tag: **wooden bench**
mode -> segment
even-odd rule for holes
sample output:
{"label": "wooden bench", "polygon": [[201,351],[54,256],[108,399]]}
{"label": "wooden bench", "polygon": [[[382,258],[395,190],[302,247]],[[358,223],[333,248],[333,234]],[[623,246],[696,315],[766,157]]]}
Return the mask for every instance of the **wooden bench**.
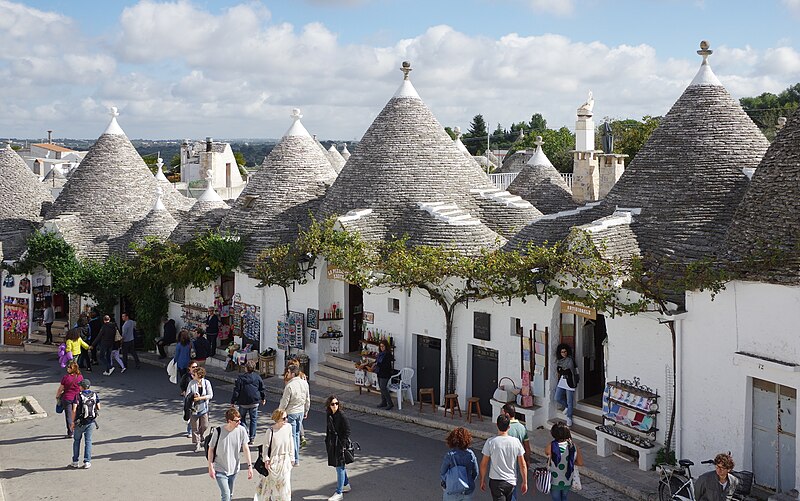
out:
{"label": "wooden bench", "polygon": [[619,445],[638,451],[639,457],[638,465],[640,470],[647,471],[651,469],[655,462],[657,452],[662,446],[657,443],[651,448],[643,448],[623,439],[606,433],[600,430],[596,430],[597,444],[597,455],[603,457],[607,457],[613,454],[617,449]]}

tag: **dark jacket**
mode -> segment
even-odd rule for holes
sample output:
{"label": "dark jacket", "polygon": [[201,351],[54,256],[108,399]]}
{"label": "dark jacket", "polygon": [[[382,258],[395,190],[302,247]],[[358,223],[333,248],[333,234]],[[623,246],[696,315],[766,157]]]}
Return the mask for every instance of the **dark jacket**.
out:
{"label": "dark jacket", "polygon": [[93,317],[89,322],[89,332],[87,342],[92,343],[98,336],[101,329],[103,325],[102,317]]}
{"label": "dark jacket", "polygon": [[738,478],[729,473],[728,476],[728,483],[724,491],[719,483],[718,477],[715,471],[710,471],[699,476],[695,481],[695,498],[699,501],[728,501],[732,500],[733,495],[739,482]]}
{"label": "dark jacket", "polygon": [[183,413],[184,411],[183,418],[184,421],[188,421],[191,416],[194,403],[194,398],[195,394],[192,392],[185,394]]}
{"label": "dark jacket", "polygon": [[231,404],[242,405],[249,405],[256,404],[267,399],[262,379],[257,372],[241,374],[235,381]]}
{"label": "dark jacket", "polygon": [[177,331],[176,326],[174,320],[170,319],[165,324],[163,330],[163,336],[161,342],[164,345],[168,345],[176,343],[177,337]]}
{"label": "dark jacket", "polygon": [[325,441],[328,460],[328,466],[337,466],[345,466],[343,449],[346,441],[350,436],[350,428],[348,420],[340,410],[334,413],[327,415],[327,424]]}
{"label": "dark jacket", "polygon": [[98,335],[92,342],[92,347],[98,345],[102,348],[109,349],[113,348],[115,336],[117,329],[114,322],[107,323],[103,323]]}
{"label": "dark jacket", "polygon": [[377,373],[377,377],[382,379],[386,379],[390,378],[393,374],[392,363],[394,359],[393,355],[388,350],[378,354],[375,365],[375,372]]}
{"label": "dark jacket", "polygon": [[192,376],[188,370],[181,378],[179,385],[182,394],[186,392],[189,383],[192,379]]}
{"label": "dark jacket", "polygon": [[214,314],[207,317],[206,324],[206,331],[205,331],[207,335],[213,335],[219,333],[219,317],[215,314]]}
{"label": "dark jacket", "polygon": [[201,336],[195,339],[194,341],[195,357],[193,358],[200,360],[204,360],[210,356],[210,343],[206,338]]}

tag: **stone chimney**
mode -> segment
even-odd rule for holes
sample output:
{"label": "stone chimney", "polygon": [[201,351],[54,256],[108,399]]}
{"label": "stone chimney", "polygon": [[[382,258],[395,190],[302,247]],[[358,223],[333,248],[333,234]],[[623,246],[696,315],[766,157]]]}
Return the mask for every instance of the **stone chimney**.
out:
{"label": "stone chimney", "polygon": [[598,199],[603,199],[609,192],[620,178],[624,172],[625,166],[625,159],[629,155],[617,154],[598,154],[599,166],[599,182]]}
{"label": "stone chimney", "polygon": [[48,144],[52,144],[52,136],[53,130],[47,130],[48,136]]}
{"label": "stone chimney", "polygon": [[595,125],[593,119],[593,109],[594,99],[590,91],[586,102],[577,109],[577,117],[575,130],[576,140],[576,146],[573,152],[573,175],[572,192],[574,201],[581,204],[598,200],[600,196],[600,178],[598,152],[594,145]]}

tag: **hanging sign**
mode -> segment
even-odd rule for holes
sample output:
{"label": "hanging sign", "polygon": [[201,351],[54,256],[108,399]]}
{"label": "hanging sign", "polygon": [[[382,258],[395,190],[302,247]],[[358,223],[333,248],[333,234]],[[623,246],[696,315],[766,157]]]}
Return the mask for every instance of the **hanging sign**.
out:
{"label": "hanging sign", "polygon": [[328,266],[327,269],[327,278],[330,280],[336,280],[345,281],[345,274],[343,270],[339,268]]}
{"label": "hanging sign", "polygon": [[592,320],[596,320],[597,314],[596,309],[579,304],[569,302],[565,301],[561,301],[561,313],[565,313],[574,314]]}

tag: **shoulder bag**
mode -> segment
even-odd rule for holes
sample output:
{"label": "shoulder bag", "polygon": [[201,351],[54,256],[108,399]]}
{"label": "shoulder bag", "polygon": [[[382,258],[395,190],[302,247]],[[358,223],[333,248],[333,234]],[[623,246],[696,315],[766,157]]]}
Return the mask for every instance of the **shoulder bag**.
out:
{"label": "shoulder bag", "polygon": [[571,490],[578,491],[582,490],[582,485],[580,476],[579,471],[579,467],[575,464],[573,473],[571,486]]}
{"label": "shoulder bag", "polygon": [[[263,444],[258,446],[258,451],[259,455],[253,466],[256,471],[260,474],[265,477],[269,475],[269,470],[263,458],[262,451],[263,453]],[[271,459],[272,442],[274,435],[274,430],[271,429],[271,435],[267,455]]]}
{"label": "shoulder bag", "polygon": [[450,495],[459,494],[465,494],[469,487],[467,479],[467,471],[465,466],[456,464],[454,452],[450,451],[448,455],[451,461],[451,465],[445,476],[445,492]]}
{"label": "shoulder bag", "polygon": [[549,469],[552,460],[548,457],[548,462],[546,467],[538,467],[534,469],[534,476],[537,490],[543,494],[549,494],[551,487],[551,482],[552,478]]}

